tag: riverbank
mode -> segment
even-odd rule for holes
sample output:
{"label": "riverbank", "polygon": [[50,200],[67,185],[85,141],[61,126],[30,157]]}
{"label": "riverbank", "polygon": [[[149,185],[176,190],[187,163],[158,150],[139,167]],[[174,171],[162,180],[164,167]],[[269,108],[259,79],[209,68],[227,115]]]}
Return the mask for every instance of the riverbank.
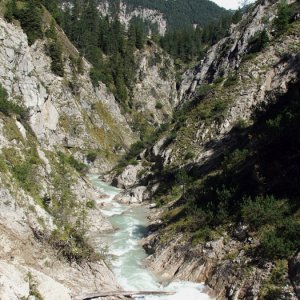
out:
{"label": "riverbank", "polygon": [[96,176],[91,176],[90,179],[93,184],[99,191],[107,196],[98,200],[101,206],[101,211],[109,220],[116,231],[103,233],[100,239],[103,247],[107,247],[109,262],[118,282],[124,290],[135,291],[145,290],[174,292],[177,294],[170,296],[145,296],[144,299],[149,300],[159,299],[160,300],[179,300],[183,299],[196,300],[210,300],[209,296],[204,292],[205,286],[200,283],[196,283],[180,281],[174,281],[167,285],[163,284],[161,279],[145,267],[145,261],[148,256],[142,246],[141,240],[146,235],[148,228],[148,217],[152,212],[146,205],[138,204],[125,204],[117,202],[114,198],[122,191],[103,182]]}

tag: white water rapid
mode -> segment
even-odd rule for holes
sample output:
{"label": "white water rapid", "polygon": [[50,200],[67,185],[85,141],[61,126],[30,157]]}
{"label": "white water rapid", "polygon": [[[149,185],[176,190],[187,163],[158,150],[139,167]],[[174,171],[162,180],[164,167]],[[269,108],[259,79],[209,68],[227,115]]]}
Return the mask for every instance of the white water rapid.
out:
{"label": "white water rapid", "polygon": [[204,284],[178,281],[174,281],[167,286],[162,286],[153,274],[143,266],[143,260],[148,256],[138,241],[145,235],[147,223],[146,213],[146,209],[142,207],[133,207],[121,204],[112,199],[121,191],[103,182],[96,176],[91,176],[90,178],[95,187],[108,196],[98,201],[104,203],[102,211],[104,215],[108,216],[110,221],[117,230],[112,233],[106,234],[103,238],[109,247],[108,251],[115,258],[111,260],[113,270],[118,281],[124,290],[129,291],[165,291],[176,292],[176,294],[171,296],[150,296],[138,297],[135,299],[156,300],[210,300],[211,298],[203,292]]}

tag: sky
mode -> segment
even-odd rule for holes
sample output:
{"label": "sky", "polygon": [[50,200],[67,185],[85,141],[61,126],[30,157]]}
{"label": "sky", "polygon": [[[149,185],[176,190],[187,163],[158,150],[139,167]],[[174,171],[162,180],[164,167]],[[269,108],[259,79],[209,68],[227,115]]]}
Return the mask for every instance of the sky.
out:
{"label": "sky", "polygon": [[239,0],[211,0],[220,6],[225,8],[228,9],[236,9],[238,8],[241,1]]}

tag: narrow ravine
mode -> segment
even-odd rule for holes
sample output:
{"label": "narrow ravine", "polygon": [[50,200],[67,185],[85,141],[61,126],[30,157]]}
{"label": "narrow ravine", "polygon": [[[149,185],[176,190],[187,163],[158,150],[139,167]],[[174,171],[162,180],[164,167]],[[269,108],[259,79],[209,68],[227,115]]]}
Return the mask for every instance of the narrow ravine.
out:
{"label": "narrow ravine", "polygon": [[121,191],[101,181],[97,175],[89,177],[93,184],[99,191],[108,196],[98,200],[103,204],[102,213],[107,216],[112,224],[117,230],[103,236],[103,242],[109,246],[108,251],[112,257],[110,262],[116,277],[119,283],[125,290],[136,291],[156,290],[173,291],[177,294],[170,296],[147,296],[136,299],[155,300],[210,300],[211,298],[203,292],[204,288],[203,284],[179,281],[175,281],[164,287],[155,276],[148,270],[144,267],[143,262],[147,255],[139,242],[146,232],[147,220],[147,209],[141,206],[131,206],[118,203],[113,198]]}

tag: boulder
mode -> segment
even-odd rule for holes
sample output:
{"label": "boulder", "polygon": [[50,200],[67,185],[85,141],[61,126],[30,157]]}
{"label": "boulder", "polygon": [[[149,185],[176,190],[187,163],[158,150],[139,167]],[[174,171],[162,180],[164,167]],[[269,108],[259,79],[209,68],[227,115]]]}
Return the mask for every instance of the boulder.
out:
{"label": "boulder", "polygon": [[118,187],[119,188],[128,189],[134,186],[135,185],[138,178],[138,174],[143,168],[140,162],[138,165],[130,165],[126,167],[122,173],[113,179],[113,185]]}
{"label": "boulder", "polygon": [[145,186],[139,186],[135,188],[130,191],[130,193],[131,197],[135,198],[139,203],[143,202],[144,198],[144,194],[147,189],[147,187]]}
{"label": "boulder", "polygon": [[143,202],[144,198],[144,195],[147,189],[147,187],[145,186],[139,186],[132,189],[125,191],[124,191],[116,196],[115,196],[114,200],[124,204],[139,203]]}

